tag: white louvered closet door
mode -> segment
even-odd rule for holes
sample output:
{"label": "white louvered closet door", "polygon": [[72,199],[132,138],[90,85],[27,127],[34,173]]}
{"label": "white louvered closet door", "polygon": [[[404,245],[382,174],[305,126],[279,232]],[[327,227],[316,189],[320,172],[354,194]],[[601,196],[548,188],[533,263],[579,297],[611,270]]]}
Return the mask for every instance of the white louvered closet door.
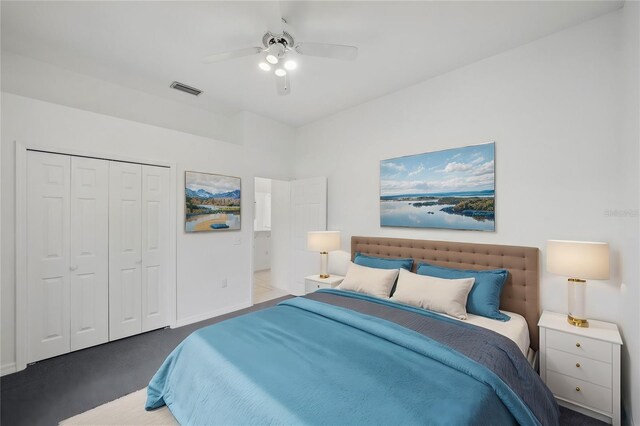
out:
{"label": "white louvered closet door", "polygon": [[77,157],[71,157],[70,272],[70,316],[71,338],[70,347],[72,351],[100,344],[109,340],[108,308],[108,275],[109,261],[108,257],[109,237],[108,233],[109,219],[108,208],[109,186],[109,162],[105,160]]}
{"label": "white louvered closet door", "polygon": [[141,215],[142,199],[141,182],[142,165],[110,161],[109,222],[109,327],[110,341],[140,333],[142,329],[141,313],[142,245]]}
{"label": "white louvered closet door", "polygon": [[145,165],[142,169],[142,305],[142,332],[149,331],[168,325],[168,303],[167,299],[168,283],[168,268],[169,220],[169,186],[170,178],[169,169],[165,168]]}
{"label": "white louvered closet door", "polygon": [[27,362],[32,362],[69,352],[70,348],[69,282],[70,208],[70,156],[29,151],[27,157],[27,304],[28,308],[27,321],[28,338],[27,343]]}

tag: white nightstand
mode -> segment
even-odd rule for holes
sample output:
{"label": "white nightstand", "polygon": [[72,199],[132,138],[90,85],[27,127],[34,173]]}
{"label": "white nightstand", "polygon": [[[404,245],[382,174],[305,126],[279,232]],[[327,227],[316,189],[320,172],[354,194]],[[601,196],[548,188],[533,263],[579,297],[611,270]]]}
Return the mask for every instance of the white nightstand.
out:
{"label": "white nightstand", "polygon": [[308,293],[315,291],[322,288],[332,288],[337,286],[343,281],[344,277],[337,275],[332,275],[328,278],[322,278],[318,275],[314,275],[305,277],[305,292]]}
{"label": "white nightstand", "polygon": [[623,343],[616,324],[589,319],[589,328],[580,328],[568,324],[567,315],[544,311],[538,323],[540,330],[540,375],[561,405],[584,414],[620,426],[620,348]]}

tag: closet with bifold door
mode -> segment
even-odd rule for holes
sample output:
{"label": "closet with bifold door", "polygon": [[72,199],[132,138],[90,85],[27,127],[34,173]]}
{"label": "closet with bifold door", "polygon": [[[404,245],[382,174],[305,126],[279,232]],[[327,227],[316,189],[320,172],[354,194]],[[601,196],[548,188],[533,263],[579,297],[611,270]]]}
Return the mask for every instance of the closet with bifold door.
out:
{"label": "closet with bifold door", "polygon": [[170,226],[169,205],[170,172],[167,167],[154,166],[28,150],[27,155],[27,359],[29,363],[169,325],[168,293],[168,250]]}
{"label": "closet with bifold door", "polygon": [[165,270],[169,228],[168,201],[169,174],[166,168],[128,163],[110,162],[109,218],[109,302],[110,312],[109,319],[110,339],[114,340],[166,326],[168,322],[167,309],[161,304],[165,299],[166,285],[161,285],[166,275]]}

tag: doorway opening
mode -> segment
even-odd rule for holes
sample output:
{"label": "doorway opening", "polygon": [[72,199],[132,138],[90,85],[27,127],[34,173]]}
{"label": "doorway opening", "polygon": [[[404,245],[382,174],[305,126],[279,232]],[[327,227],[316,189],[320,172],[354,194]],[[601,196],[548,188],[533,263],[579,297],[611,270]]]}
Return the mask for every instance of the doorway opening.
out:
{"label": "doorway opening", "polygon": [[278,273],[271,273],[275,262],[277,269],[278,257],[287,253],[279,253],[281,249],[278,243],[281,234],[287,238],[288,230],[282,228],[283,222],[273,215],[278,215],[280,209],[274,208],[272,203],[274,186],[277,186],[280,181],[275,181],[271,179],[256,177],[254,184],[254,223],[253,246],[253,277],[252,298],[254,304],[274,299],[288,294],[286,280],[277,279]]}

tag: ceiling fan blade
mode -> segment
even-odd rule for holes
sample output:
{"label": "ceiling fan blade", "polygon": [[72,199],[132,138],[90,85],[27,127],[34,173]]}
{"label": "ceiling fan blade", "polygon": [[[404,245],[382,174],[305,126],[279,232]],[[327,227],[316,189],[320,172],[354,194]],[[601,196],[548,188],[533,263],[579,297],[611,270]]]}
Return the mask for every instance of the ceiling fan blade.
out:
{"label": "ceiling fan blade", "polygon": [[204,57],[202,60],[203,63],[213,63],[236,58],[250,55],[257,54],[263,51],[263,47],[251,47],[227,52],[219,53]]}
{"label": "ceiling fan blade", "polygon": [[290,80],[288,74],[282,77],[276,77],[276,79],[277,91],[278,95],[282,96],[290,94],[291,87],[290,84]]}
{"label": "ceiling fan blade", "polygon": [[303,42],[296,45],[295,49],[297,53],[304,55],[323,57],[344,60],[355,60],[358,53],[358,48],[354,46],[341,45],[318,43],[313,43]]}

